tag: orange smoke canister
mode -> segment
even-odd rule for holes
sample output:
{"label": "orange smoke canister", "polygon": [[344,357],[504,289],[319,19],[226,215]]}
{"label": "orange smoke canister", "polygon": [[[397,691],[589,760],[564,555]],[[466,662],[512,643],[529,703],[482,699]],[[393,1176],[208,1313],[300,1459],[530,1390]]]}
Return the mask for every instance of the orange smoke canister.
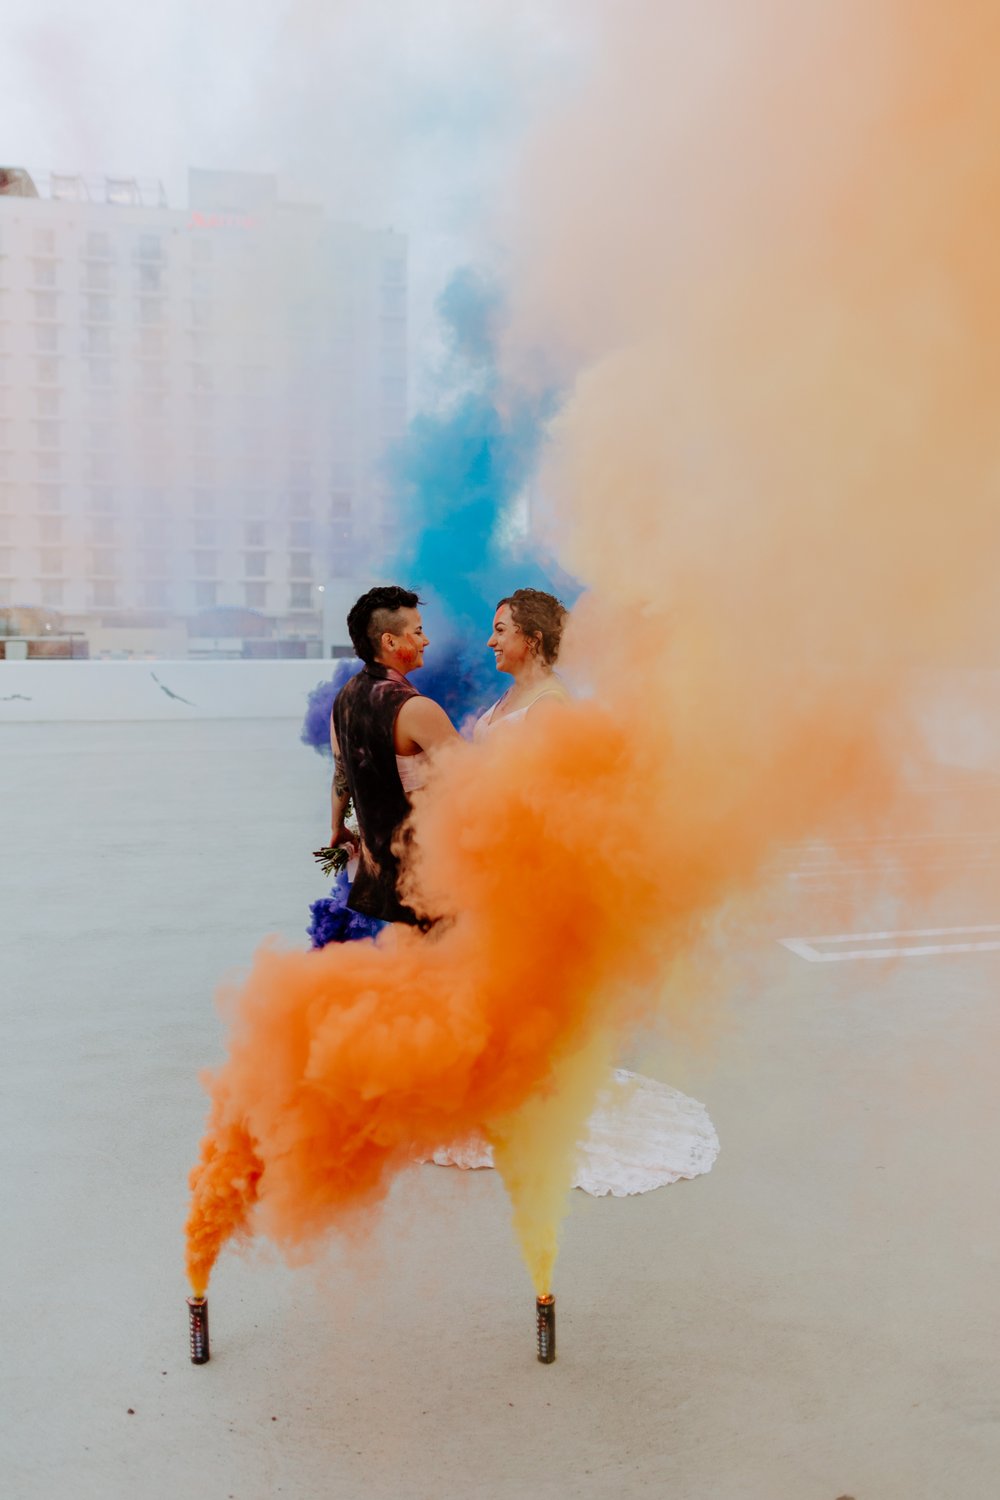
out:
{"label": "orange smoke canister", "polygon": [[209,1327],[207,1298],[191,1296],[187,1300],[189,1319],[190,1356],[192,1364],[203,1364],[208,1362],[210,1358]]}

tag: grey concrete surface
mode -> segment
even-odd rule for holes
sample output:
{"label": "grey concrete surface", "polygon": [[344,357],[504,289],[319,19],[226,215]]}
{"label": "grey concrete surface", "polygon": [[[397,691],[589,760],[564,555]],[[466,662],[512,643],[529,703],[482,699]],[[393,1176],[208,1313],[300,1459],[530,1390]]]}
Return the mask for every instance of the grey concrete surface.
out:
{"label": "grey concrete surface", "polygon": [[[309,855],[325,829],[326,768],[283,722],[19,726],[0,735],[3,853],[0,878],[4,1082],[0,1134],[6,1225],[1,1241],[2,1495],[10,1500],[315,1500],[410,1500],[657,1496],[680,1500],[985,1500],[1000,1493],[1000,1363],[997,1058],[1000,964],[996,953],[879,963],[809,964],[777,945],[777,936],[844,930],[838,885],[759,906],[752,927],[730,932],[731,992],[721,1028],[699,1049],[661,1048],[658,1075],[707,1101],[723,1150],[710,1176],[626,1201],[575,1199],[558,1268],[559,1362],[547,1369],[533,1359],[533,1302],[496,1176],[420,1167],[399,1181],[373,1239],[351,1252],[337,1246],[320,1266],[288,1270],[263,1249],[221,1260],[211,1291],[213,1362],[199,1369],[187,1362],[181,1223],[204,1107],[196,1073],[221,1054],[212,994],[269,930],[298,942],[318,883]],[[911,925],[1000,921],[987,875],[958,856],[956,879]],[[942,828],[984,826],[976,800],[944,789]]]}

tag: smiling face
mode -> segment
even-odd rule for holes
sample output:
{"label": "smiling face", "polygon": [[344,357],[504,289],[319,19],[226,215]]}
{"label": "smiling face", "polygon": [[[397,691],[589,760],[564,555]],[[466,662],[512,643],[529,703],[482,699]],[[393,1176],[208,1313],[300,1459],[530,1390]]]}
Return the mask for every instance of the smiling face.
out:
{"label": "smiling face", "polygon": [[497,610],[493,623],[493,632],[488,642],[488,648],[494,653],[497,670],[509,673],[515,677],[534,656],[527,638],[513,619],[509,604],[505,603]]}

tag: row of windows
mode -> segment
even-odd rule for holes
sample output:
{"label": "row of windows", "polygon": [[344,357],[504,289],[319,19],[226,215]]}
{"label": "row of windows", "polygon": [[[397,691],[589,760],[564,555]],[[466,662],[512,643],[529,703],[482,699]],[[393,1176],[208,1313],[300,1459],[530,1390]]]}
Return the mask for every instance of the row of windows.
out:
{"label": "row of windows", "polygon": [[[122,308],[122,302],[114,300],[104,288],[85,287],[79,314],[84,323],[110,323],[116,320],[116,309]],[[167,322],[163,297],[147,295],[160,290],[159,286],[145,285],[139,288],[139,294],[133,299],[136,321],[142,324],[155,324]],[[36,321],[57,322],[60,316],[60,298],[64,294],[56,290],[37,290],[43,283],[36,282],[28,293],[31,299],[31,311]],[[190,322],[196,326],[206,326],[212,323],[212,303],[204,299],[209,295],[205,291],[189,301]],[[5,303],[5,316],[10,317],[9,308]]]}
{"label": "row of windows", "polygon": [[[79,284],[83,291],[97,293],[111,292],[115,286],[111,262],[85,261]],[[165,273],[159,264],[139,263],[134,269],[130,284],[139,293],[159,293],[165,290]],[[25,280],[30,288],[53,289],[59,288],[64,278],[60,278],[57,260],[37,259],[31,260],[29,276]],[[210,271],[195,269],[190,272],[189,282],[193,296],[199,298],[212,296],[216,288]],[[16,275],[12,275],[9,263],[3,275],[7,285],[24,284]]]}
{"label": "row of windows", "polygon": [[[115,258],[115,245],[121,246],[121,238],[102,231],[91,231],[86,234],[81,250],[85,259],[99,262],[110,261]],[[165,259],[165,244],[163,236],[153,232],[143,232],[138,235],[132,252],[133,259],[143,263],[156,263]],[[33,231],[31,245],[34,256],[55,258],[60,252],[56,229],[37,225]],[[406,260],[398,257],[388,257],[382,264],[382,285],[387,288],[399,287],[406,279]],[[190,240],[192,260],[204,264],[214,260],[214,246],[212,238],[197,236]]]}
{"label": "row of windows", "polygon": [[[301,560],[308,556],[312,546],[312,526],[309,522],[292,524],[286,529],[292,571],[308,577],[309,569]],[[124,540],[119,522],[109,516],[90,516],[87,536],[91,543],[103,545],[121,545]],[[169,526],[164,521],[139,519],[137,529],[140,545],[165,547],[171,539],[176,540],[176,523]],[[34,532],[42,545],[62,545],[68,542],[64,528],[66,517],[59,515],[44,515],[36,518]],[[243,524],[241,548],[248,551],[283,550],[272,532],[268,541],[268,528],[262,523]],[[200,548],[214,548],[220,545],[219,528],[215,522],[194,521],[192,539],[194,546]],[[12,517],[0,513],[0,544],[11,544],[13,537]],[[335,542],[338,546],[351,545],[351,527],[337,526]]]}
{"label": "row of windows", "polygon": [[[145,580],[139,587],[137,603],[146,608],[166,609],[177,606],[176,592],[167,581]],[[87,608],[118,608],[125,603],[120,586],[113,579],[91,581],[87,593]],[[62,608],[67,604],[67,586],[63,580],[39,580],[39,602],[45,607]],[[221,602],[220,585],[214,582],[199,582],[194,585],[194,606],[199,609],[215,607]],[[245,607],[264,610],[268,608],[268,585],[263,583],[246,583],[242,585],[242,602]],[[292,585],[288,597],[288,607],[293,610],[312,610],[314,601],[311,588],[307,585]],[[15,591],[7,580],[0,578],[0,604],[11,602]]]}
{"label": "row of windows", "polygon": [[[241,512],[248,516],[266,516],[278,509],[288,518],[290,546],[308,546],[311,539],[311,518],[315,509],[311,492],[303,490],[291,490],[277,497],[270,491],[249,491],[239,496]],[[129,510],[140,513],[140,525],[166,528],[167,520],[151,519],[165,517],[175,509],[175,496],[160,488],[148,486],[138,491],[128,491]],[[58,514],[64,510],[63,484],[56,482],[45,482],[32,485],[32,496],[36,510]],[[87,497],[91,511],[112,515],[119,511],[118,494],[112,484],[89,485]],[[190,492],[191,507],[196,516],[217,517],[220,511],[220,496],[212,489],[196,488]],[[23,486],[0,482],[0,514],[18,509]],[[330,503],[328,513],[331,520],[342,522],[352,514],[350,497],[337,493]],[[230,501],[226,496],[225,519],[229,518]]]}
{"label": "row of windows", "polygon": [[[89,576],[113,575],[118,572],[118,555],[112,548],[93,548],[90,553],[86,571]],[[62,574],[76,571],[75,566],[67,567],[65,554],[59,547],[43,547],[39,549],[39,566],[42,574]],[[213,551],[193,551],[193,573],[202,578],[216,578],[220,575],[219,554]],[[171,571],[171,556],[162,552],[144,552],[139,555],[142,572],[153,576],[164,575]],[[251,552],[244,555],[243,577],[263,580],[271,575],[266,552]],[[289,553],[287,575],[291,579],[312,579],[312,554]],[[11,547],[0,547],[0,574],[9,575],[15,572]]]}
{"label": "row of windows", "polygon": [[[113,259],[115,241],[110,233],[92,230],[86,235],[82,249],[86,257],[98,260]],[[163,239],[159,234],[145,232],[138,235],[133,252],[136,260],[157,261],[163,259]],[[35,255],[45,257],[57,256],[57,231],[52,227],[35,226],[30,244]],[[212,243],[206,239],[197,239],[192,242],[194,258],[208,260],[212,255]]]}

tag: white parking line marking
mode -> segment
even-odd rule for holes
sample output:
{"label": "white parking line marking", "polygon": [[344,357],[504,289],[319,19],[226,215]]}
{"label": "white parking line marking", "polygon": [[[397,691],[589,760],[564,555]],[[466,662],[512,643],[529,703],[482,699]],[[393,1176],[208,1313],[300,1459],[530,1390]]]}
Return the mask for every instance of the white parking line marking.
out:
{"label": "white parking line marking", "polygon": [[[812,963],[900,957],[918,957],[957,953],[1000,951],[1000,923],[971,926],[782,938],[777,941],[798,956]],[[819,951],[815,945],[842,945],[850,943],[883,944],[893,939],[945,937],[965,937],[986,933],[997,934],[995,938],[973,941],[938,943],[894,943],[890,946],[851,948],[828,952]]]}

